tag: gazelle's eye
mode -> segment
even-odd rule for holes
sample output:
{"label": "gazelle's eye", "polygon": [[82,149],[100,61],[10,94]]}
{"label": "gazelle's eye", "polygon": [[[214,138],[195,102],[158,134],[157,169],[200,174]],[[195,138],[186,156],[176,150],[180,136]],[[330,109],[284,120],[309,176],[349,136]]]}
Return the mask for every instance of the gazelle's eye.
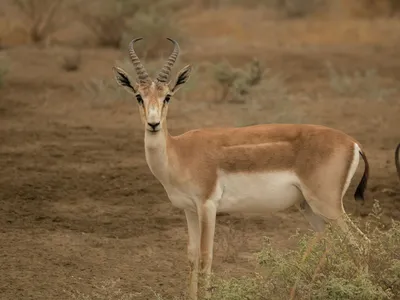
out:
{"label": "gazelle's eye", "polygon": [[170,101],[170,97],[172,97],[168,94],[167,94],[164,100],[164,103],[168,103]]}
{"label": "gazelle's eye", "polygon": [[136,98],[139,104],[142,105],[143,104],[143,100],[140,94],[136,94]]}

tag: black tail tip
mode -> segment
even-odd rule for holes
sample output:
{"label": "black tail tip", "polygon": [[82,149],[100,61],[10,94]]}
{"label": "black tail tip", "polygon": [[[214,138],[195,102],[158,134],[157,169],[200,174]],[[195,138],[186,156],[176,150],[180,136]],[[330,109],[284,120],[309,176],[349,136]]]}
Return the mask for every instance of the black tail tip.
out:
{"label": "black tail tip", "polygon": [[358,201],[362,202],[364,204],[365,199],[364,198],[364,193],[367,187],[367,185],[369,174],[369,165],[365,154],[361,151],[359,152],[364,161],[365,165],[364,173],[358,186],[357,187],[357,188],[354,195],[355,200]]}
{"label": "black tail tip", "polygon": [[365,199],[364,196],[364,192],[366,188],[367,181],[367,177],[364,175],[362,179],[355,192],[354,197],[356,201],[360,201],[360,202],[364,203]]}
{"label": "black tail tip", "polygon": [[354,197],[356,201],[363,202],[365,201],[363,192],[361,188],[357,188],[356,193],[355,191]]}

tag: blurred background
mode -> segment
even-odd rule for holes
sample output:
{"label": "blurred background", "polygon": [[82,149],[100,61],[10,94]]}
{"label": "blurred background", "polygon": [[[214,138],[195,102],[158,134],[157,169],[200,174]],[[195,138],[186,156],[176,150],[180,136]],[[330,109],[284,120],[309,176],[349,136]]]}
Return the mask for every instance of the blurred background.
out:
{"label": "blurred background", "polygon": [[[400,220],[400,189],[394,165],[394,150],[400,139],[400,0],[193,0],[97,0],[1,0],[0,7],[0,253],[1,260],[0,299],[126,299],[123,290],[134,294],[131,299],[156,299],[155,291],[167,299],[183,295],[187,275],[186,250],[186,223],[183,212],[172,207],[162,187],[149,171],[144,158],[143,131],[134,99],[115,83],[111,67],[117,64],[135,77],[128,55],[128,44],[132,38],[144,37],[136,46],[137,53],[151,74],[159,70],[173,49],[166,36],[177,40],[182,48],[174,73],[189,62],[194,68],[192,77],[171,102],[168,119],[170,133],[177,134],[199,127],[222,126],[243,126],[261,123],[312,123],[330,126],[350,134],[362,143],[370,160],[371,174],[365,207],[356,209],[352,195],[363,168],[362,162],[345,201],[346,211],[363,216],[371,210],[373,199],[379,200],[385,221]],[[214,269],[219,275],[227,271],[239,276],[251,273],[254,267],[249,257],[262,246],[262,235],[269,236],[274,247],[291,248],[288,238],[298,230],[305,232],[310,227],[295,209],[267,216],[222,216],[218,219]]]}

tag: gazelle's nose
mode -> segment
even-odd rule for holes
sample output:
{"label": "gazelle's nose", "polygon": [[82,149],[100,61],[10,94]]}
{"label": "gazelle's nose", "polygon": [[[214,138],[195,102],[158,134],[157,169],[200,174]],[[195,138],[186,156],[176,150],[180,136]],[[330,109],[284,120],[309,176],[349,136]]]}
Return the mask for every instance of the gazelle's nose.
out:
{"label": "gazelle's nose", "polygon": [[156,122],[154,123],[149,123],[147,124],[151,127],[154,132],[160,124],[160,122]]}

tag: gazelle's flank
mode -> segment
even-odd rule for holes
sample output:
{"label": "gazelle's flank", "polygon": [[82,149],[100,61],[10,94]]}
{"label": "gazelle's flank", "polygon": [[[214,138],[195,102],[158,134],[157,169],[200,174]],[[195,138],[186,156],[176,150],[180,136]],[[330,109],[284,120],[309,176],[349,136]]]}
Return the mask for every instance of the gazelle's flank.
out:
{"label": "gazelle's flank", "polygon": [[[330,128],[314,125],[274,124],[260,125],[238,128],[221,128],[192,130],[178,136],[171,136],[168,132],[166,119],[168,106],[173,95],[190,77],[191,65],[184,66],[171,86],[169,80],[171,69],[179,54],[179,47],[176,41],[169,39],[174,45],[174,50],[155,80],[151,79],[135,53],[132,45],[140,38],[130,42],[129,53],[138,77],[135,83],[131,81],[123,69],[113,67],[117,82],[136,97],[145,132],[144,140],[146,160],[151,171],[164,187],[173,205],[185,211],[188,228],[188,255],[190,266],[190,280],[189,295],[191,299],[197,299],[198,277],[199,270],[207,275],[211,274],[215,225],[217,212],[255,212],[280,211],[296,205],[317,232],[323,232],[327,221],[332,221],[345,231],[348,231],[342,200],[359,163],[360,156],[365,161],[365,171],[355,193],[355,199],[364,201],[363,194],[367,184],[369,169],[367,159],[359,143],[344,133]],[[350,225],[361,231],[350,221]]]}

